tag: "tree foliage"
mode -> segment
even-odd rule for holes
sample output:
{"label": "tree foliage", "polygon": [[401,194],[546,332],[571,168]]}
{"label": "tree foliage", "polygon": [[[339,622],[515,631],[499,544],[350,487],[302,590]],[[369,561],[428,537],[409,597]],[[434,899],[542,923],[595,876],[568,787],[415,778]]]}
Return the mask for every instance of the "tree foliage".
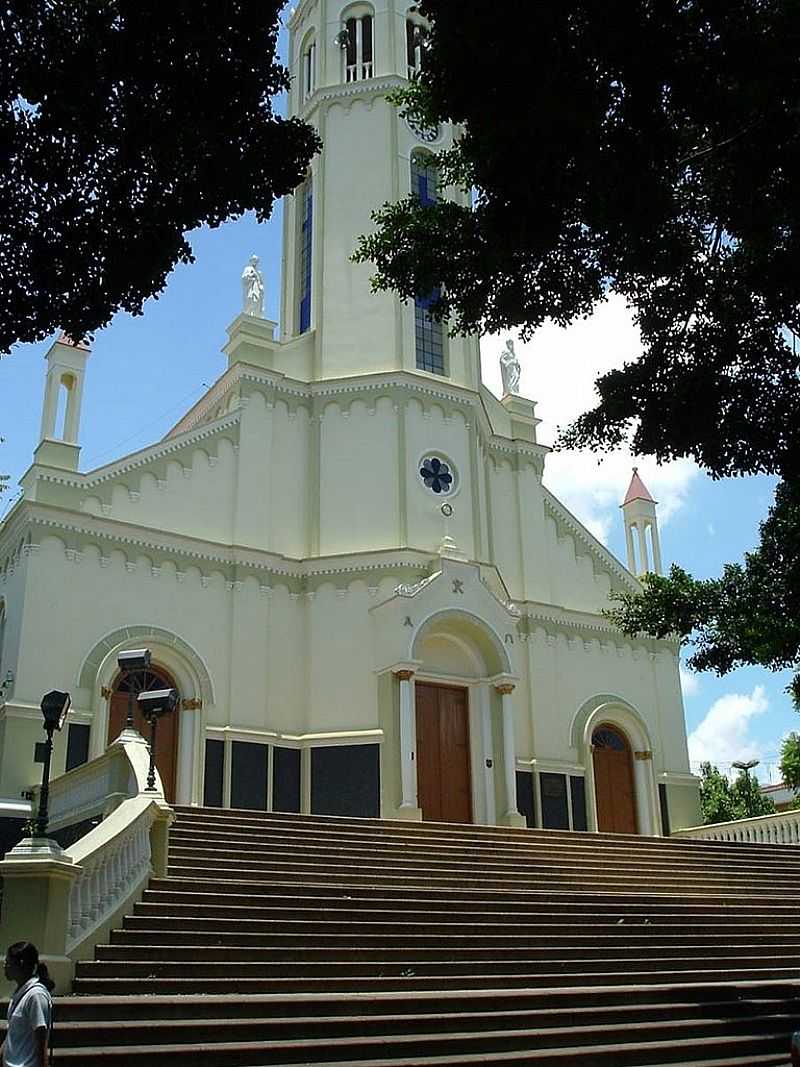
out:
{"label": "tree foliage", "polygon": [[758,780],[754,775],[747,775],[742,771],[733,783],[708,761],[701,765],[701,776],[700,795],[703,820],[706,824],[730,821],[774,813],[775,809],[773,801],[760,792]]}
{"label": "tree foliage", "polygon": [[675,564],[668,578],[652,574],[643,576],[644,596],[622,592],[610,594],[619,606],[606,614],[625,632],[632,635],[643,632],[662,638],[676,636],[694,647],[687,661],[690,668],[724,674],[739,666],[756,664],[772,670],[792,668],[795,672],[789,688],[796,706],[800,705],[800,485],[785,483],[778,485],[775,501],[760,529],[760,546],[745,556],[743,564],[727,564],[718,579],[696,580]]}
{"label": "tree foliage", "polygon": [[702,582],[675,568],[670,579],[648,578],[642,600],[624,599],[617,618],[626,630],[696,637],[693,665],[724,672],[741,663],[797,667],[800,660],[800,534],[798,530],[800,358],[795,341],[800,322],[800,21],[795,0],[694,0],[665,4],[628,0],[551,0],[506,6],[500,19],[493,5],[422,0],[421,9],[432,21],[422,73],[398,101],[417,121],[464,123],[462,135],[439,159],[443,181],[473,190],[473,207],[446,202],[423,204],[413,196],[376,211],[374,232],[361,239],[355,258],[374,263],[374,286],[411,298],[440,286],[441,296],[433,311],[458,331],[494,332],[517,326],[528,336],[548,318],[566,326],[613,292],[626,299],[641,333],[643,351],[596,382],[599,402],[562,433],[561,445],[604,449],[628,441],[635,452],[665,461],[691,455],[714,476],[762,472],[777,474],[783,480],[755,551],[712,581]]}
{"label": "tree foliage", "polygon": [[[783,783],[800,794],[800,734],[792,731],[783,741],[781,749],[779,764]],[[800,795],[797,802],[800,804]]]}
{"label": "tree foliage", "polygon": [[275,199],[297,186],[319,142],[310,127],[296,120],[284,120],[273,113],[271,98],[288,86],[289,74],[275,59],[281,0],[179,0],[167,4],[146,0],[80,0],[76,2],[9,0],[0,7],[0,270],[0,353],[17,341],[34,341],[62,327],[72,337],[83,337],[107,323],[118,309],[139,313],[146,298],[159,292],[174,264],[193,258],[183,233],[203,223],[213,226],[251,209],[262,219],[269,217]]}

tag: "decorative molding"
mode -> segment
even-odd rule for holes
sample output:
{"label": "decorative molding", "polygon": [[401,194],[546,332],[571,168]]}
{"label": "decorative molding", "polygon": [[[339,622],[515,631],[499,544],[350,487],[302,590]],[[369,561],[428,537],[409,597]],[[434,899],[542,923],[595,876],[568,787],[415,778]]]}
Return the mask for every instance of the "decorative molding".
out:
{"label": "decorative molding", "polygon": [[102,698],[108,700],[113,696],[113,690],[106,686],[102,686],[100,692]]}

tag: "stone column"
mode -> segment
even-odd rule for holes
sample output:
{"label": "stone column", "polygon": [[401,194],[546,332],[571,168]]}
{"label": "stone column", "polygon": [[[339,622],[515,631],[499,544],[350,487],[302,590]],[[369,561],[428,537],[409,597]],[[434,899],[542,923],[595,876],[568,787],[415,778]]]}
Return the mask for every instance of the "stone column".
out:
{"label": "stone column", "polygon": [[415,671],[408,669],[402,669],[394,672],[399,682],[400,705],[399,712],[399,732],[401,783],[401,802],[399,812],[400,817],[416,821],[421,819],[421,813],[417,801],[415,694],[413,680]]}
{"label": "stone column", "polygon": [[193,698],[182,701],[179,716],[178,757],[176,792],[176,800],[177,804],[190,805],[193,801],[193,792],[195,765],[195,750],[196,716],[200,714],[201,701]]}
{"label": "stone column", "polygon": [[516,760],[514,734],[514,724],[512,696],[515,686],[510,682],[504,682],[495,686],[501,697],[502,707],[502,724],[505,790],[505,812],[504,821],[506,825],[519,826],[525,826],[525,819],[519,812],[517,808],[516,787]]}

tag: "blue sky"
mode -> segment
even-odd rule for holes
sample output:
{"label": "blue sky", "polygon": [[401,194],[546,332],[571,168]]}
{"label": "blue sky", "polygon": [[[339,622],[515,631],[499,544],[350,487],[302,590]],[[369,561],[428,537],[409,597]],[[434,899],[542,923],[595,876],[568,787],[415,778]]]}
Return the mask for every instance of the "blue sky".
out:
{"label": "blue sky", "polygon": [[[271,319],[279,318],[281,206],[265,225],[248,216],[214,230],[202,229],[189,236],[197,262],[175,269],[161,298],[147,302],[143,316],[118,315],[109,327],[96,335],[88,367],[81,424],[82,470],[92,469],[159,439],[223,371],[225,328],[240,309],[239,275],[250,253],[259,254],[267,285],[266,312]],[[756,545],[758,525],[771,502],[774,480],[762,476],[713,482],[689,460],[658,467],[645,459],[639,462],[640,472],[659,504],[664,566],[675,561],[700,578],[717,574],[724,563]],[[684,694],[692,757],[712,759],[725,769],[733,759],[760,757],[759,776],[775,780],[775,765],[781,738],[800,723],[784,690],[789,675],[744,668],[721,679],[708,674],[685,679]],[[545,325],[529,344],[516,345],[523,365],[521,392],[538,402],[542,441],[551,442],[554,430],[592,403],[592,383],[596,374],[633,356],[639,339],[623,304],[612,302],[600,308],[593,318],[566,330]],[[620,508],[634,459],[622,451],[598,463],[596,457],[576,454],[550,456],[546,478],[550,488],[624,561],[624,542]],[[19,346],[0,363],[0,468],[11,475],[10,489],[0,500],[1,515],[17,494],[16,483],[29,464],[38,438],[47,344]],[[499,393],[498,359],[503,338],[483,340],[484,376],[490,388]]]}

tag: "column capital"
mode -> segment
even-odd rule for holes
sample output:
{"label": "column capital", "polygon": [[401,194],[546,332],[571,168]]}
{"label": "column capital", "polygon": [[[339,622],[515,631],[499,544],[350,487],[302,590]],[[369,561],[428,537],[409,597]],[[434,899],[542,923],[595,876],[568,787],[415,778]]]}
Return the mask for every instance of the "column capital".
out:
{"label": "column capital", "polygon": [[501,695],[510,695],[515,690],[515,684],[511,682],[500,682],[494,684],[496,691]]}
{"label": "column capital", "polygon": [[401,681],[408,681],[414,677],[415,671],[412,669],[404,668],[393,671],[394,676]]}

